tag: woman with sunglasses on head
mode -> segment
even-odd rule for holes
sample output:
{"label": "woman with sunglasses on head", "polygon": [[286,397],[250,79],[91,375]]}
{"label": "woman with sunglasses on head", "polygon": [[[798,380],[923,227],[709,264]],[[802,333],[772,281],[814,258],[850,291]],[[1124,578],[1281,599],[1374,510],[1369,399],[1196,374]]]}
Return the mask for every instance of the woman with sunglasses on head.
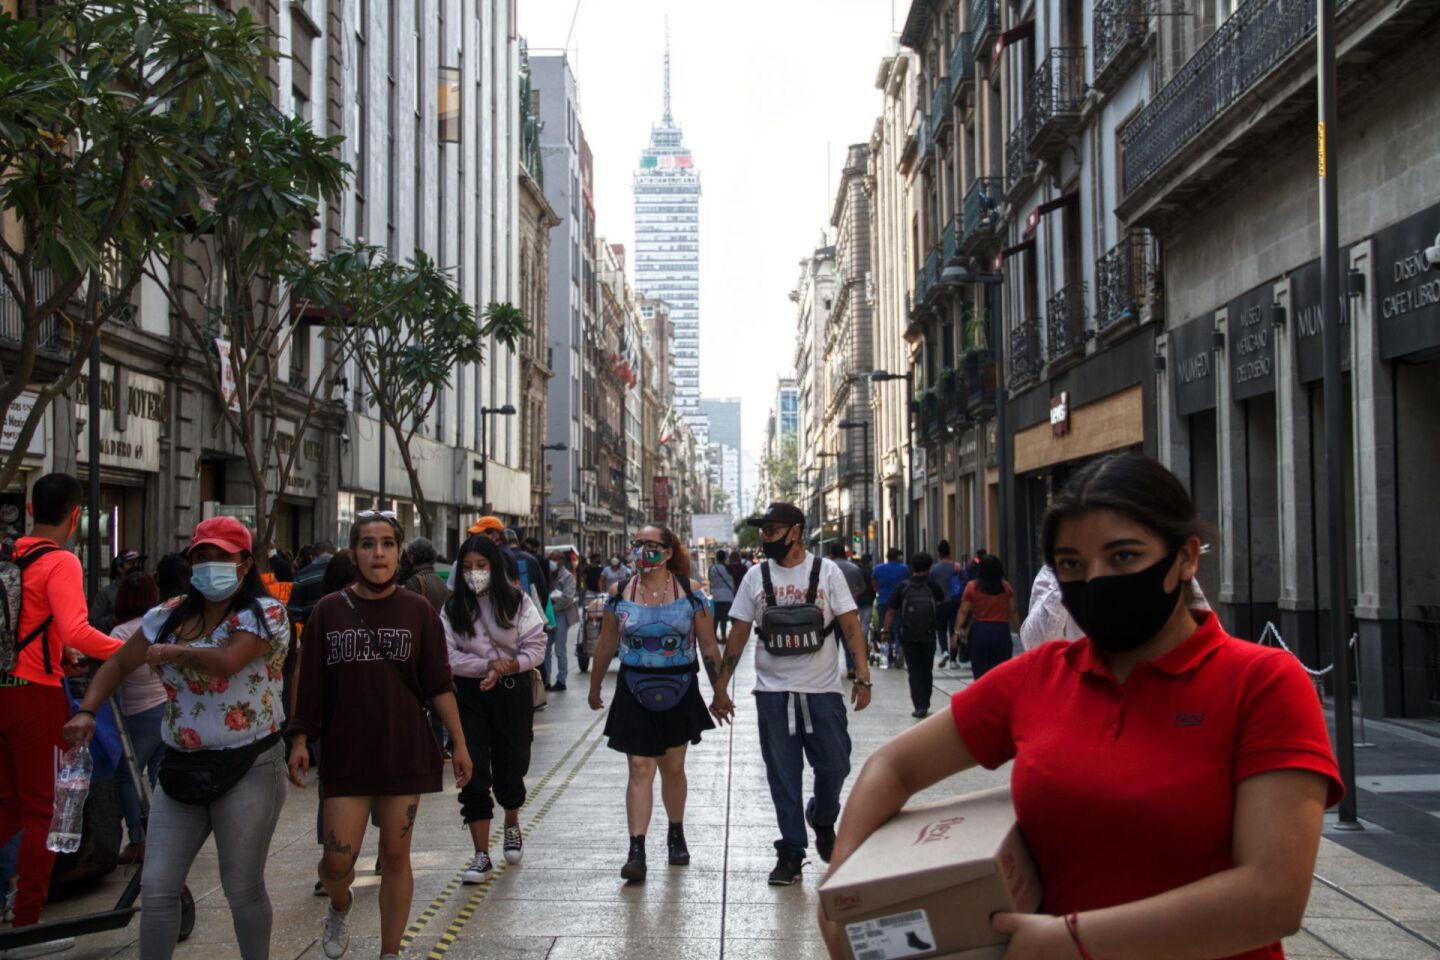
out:
{"label": "woman with sunglasses on head", "polygon": [[441,613],[465,741],[473,756],[474,774],[459,795],[462,816],[471,833],[476,855],[462,876],[466,884],[482,883],[494,869],[489,855],[490,829],[496,800],[506,810],[503,849],[507,864],[519,863],[522,856],[522,836],[517,813],[527,798],[524,778],[529,769],[533,736],[533,688],[530,673],[544,659],[546,644],[545,618],[530,598],[504,575],[505,565],[500,548],[483,534],[469,538],[459,552],[460,577]]}
{"label": "woman with sunglasses on head", "polygon": [[[837,836],[832,871],[915,794],[977,763],[992,770],[1013,759],[1011,787],[1018,823],[1038,868],[1044,899],[1039,914],[995,914],[991,926],[1009,937],[1006,960],[1091,957],[1118,960],[1164,957],[1256,959],[1283,957],[1280,941],[1299,929],[1306,908],[1325,810],[1343,794],[1321,707],[1300,662],[1286,652],[1229,637],[1213,612],[1192,609],[1187,602],[1205,531],[1188,492],[1169,470],[1149,458],[1124,454],[1082,467],[1050,506],[1042,524],[1044,559],[1056,571],[1065,607],[1086,635],[1072,643],[1047,643],[998,665],[952,698],[951,711],[922,722],[874,752],[854,786]],[[821,926],[833,956],[841,956],[843,933],[822,917]]]}
{"label": "woman with sunglasses on head", "polygon": [[291,633],[284,606],[268,594],[255,567],[251,532],[234,517],[217,517],[198,524],[187,553],[192,569],[189,591],[151,609],[123,648],[102,666],[64,732],[68,743],[89,743],[94,731],[94,715],[129,675],[141,670],[157,671],[167,698],[161,733],[166,746],[146,830],[139,955],[146,960],[164,960],[174,953],[180,925],[180,899],[186,876],[208,835],[215,837],[221,880],[231,912],[239,953],[244,960],[264,960],[269,956],[272,912],[263,877],[271,841],[285,797],[282,671]]}
{"label": "woman with sunglasses on head", "polygon": [[607,603],[591,669],[590,707],[603,710],[602,685],[611,660],[619,653],[621,668],[605,730],[610,747],[627,755],[629,775],[626,803],[630,840],[629,855],[620,875],[627,881],[644,881],[646,874],[645,836],[652,816],[654,778],[659,769],[663,802],[669,821],[667,843],[669,864],[686,865],[690,861],[682,824],[688,787],[684,768],[686,748],[714,725],[697,685],[701,653],[712,682],[718,673],[720,658],[708,602],[699,583],[691,579],[690,557],[670,528],[652,524],[641,528],[632,546],[638,574],[614,585]]}
{"label": "woman with sunglasses on head", "polygon": [[289,728],[293,741],[289,766],[291,780],[301,787],[309,766],[308,739],[319,737],[324,745],[318,768],[323,789],[324,845],[318,872],[330,901],[320,938],[323,955],[334,960],[344,955],[349,943],[348,920],[353,903],[354,869],[373,806],[379,826],[381,958],[398,957],[415,887],[409,855],[420,795],[443,789],[443,759],[424,710],[431,703],[450,731],[455,782],[462,789],[470,777],[470,761],[458,715],[443,626],[425,596],[400,588],[397,581],[403,537],[392,512],[366,511],[356,516],[349,535],[355,580],[350,585],[319,600],[306,622],[296,715]]}

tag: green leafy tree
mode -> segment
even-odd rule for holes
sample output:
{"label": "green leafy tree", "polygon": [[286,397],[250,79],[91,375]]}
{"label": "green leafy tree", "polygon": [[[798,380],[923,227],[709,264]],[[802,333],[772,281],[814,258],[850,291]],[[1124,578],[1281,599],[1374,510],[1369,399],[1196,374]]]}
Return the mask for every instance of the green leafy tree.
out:
{"label": "green leafy tree", "polygon": [[180,198],[194,195],[202,170],[192,135],[194,119],[248,98],[250,90],[265,85],[265,32],[242,7],[232,15],[184,0],[116,0],[102,4],[70,0],[43,4],[39,16],[19,19],[0,13],[0,205],[0,295],[11,301],[17,326],[0,332],[13,343],[0,370],[0,411],[7,411],[25,390],[36,395],[13,449],[0,460],[0,484],[9,484],[52,402],[72,386],[100,329],[128,311],[130,297],[152,255],[166,255],[185,235]]}
{"label": "green leafy tree", "polygon": [[449,275],[421,250],[404,265],[391,260],[377,247],[354,243],[316,265],[303,287],[315,300],[358,318],[353,347],[365,388],[382,421],[381,443],[389,430],[395,434],[413,497],[427,533],[435,526],[434,510],[424,490],[411,444],[424,428],[457,365],[484,363],[484,342],[488,337],[513,350],[530,327],[521,310],[508,303],[489,303],[478,324],[474,310],[454,285]]}
{"label": "green leafy tree", "polygon": [[799,477],[798,446],[796,436],[788,435],[782,438],[779,451],[773,455],[767,455],[762,462],[761,467],[765,484],[773,497],[779,500],[793,503],[798,501],[801,488]]}
{"label": "green leafy tree", "polygon": [[[191,341],[204,354],[223,358],[233,390],[216,377],[211,382],[221,419],[214,429],[225,431],[244,463],[254,495],[256,533],[262,546],[274,538],[273,502],[291,481],[305,432],[329,404],[328,392],[354,341],[352,317],[317,309],[304,286],[311,272],[310,245],[321,202],[339,199],[349,170],[337,154],[342,138],[320,136],[306,121],[282,114],[258,92],[243,104],[194,113],[188,124],[188,141],[195,145],[199,171],[196,181],[183,185],[176,196],[186,211],[188,244],[174,251],[167,266],[149,268]],[[299,320],[319,321],[324,349],[321,375],[291,382],[288,360],[311,327]]]}
{"label": "green leafy tree", "polygon": [[[759,529],[748,522],[750,518],[735,523],[734,529],[737,535],[737,542],[740,549],[745,550],[752,550],[760,548],[762,540]],[[759,517],[758,513],[753,516]]]}

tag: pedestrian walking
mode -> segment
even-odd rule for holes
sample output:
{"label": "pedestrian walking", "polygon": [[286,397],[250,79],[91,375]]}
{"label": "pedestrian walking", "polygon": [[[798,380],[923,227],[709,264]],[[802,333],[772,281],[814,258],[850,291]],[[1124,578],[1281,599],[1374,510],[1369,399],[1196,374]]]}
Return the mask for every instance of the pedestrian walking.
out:
{"label": "pedestrian walking", "polygon": [[[137,770],[145,777],[153,792],[164,748],[163,726],[168,694],[156,670],[141,668],[133,671],[124,679],[118,691],[118,700]],[[161,594],[154,578],[144,572],[133,572],[120,579],[113,612],[118,623],[110,635],[124,644],[142,629],[143,615],[161,603]],[[118,861],[122,866],[143,862],[145,845],[140,787],[132,779],[128,762],[116,766],[116,776],[128,838],[127,846],[119,853]]]}
{"label": "pedestrian walking", "polygon": [[161,557],[156,566],[155,581],[158,588],[161,602],[180,596],[188,592],[193,571],[189,561],[183,552],[172,552]]}
{"label": "pedestrian walking", "polygon": [[459,794],[462,818],[471,833],[475,857],[462,875],[466,884],[482,883],[494,870],[489,850],[491,824],[496,801],[505,811],[503,851],[507,864],[521,861],[523,841],[518,814],[526,799],[525,777],[529,769],[533,736],[533,685],[530,674],[545,657],[545,619],[532,600],[503,575],[504,561],[498,546],[485,536],[474,536],[462,546],[459,557],[461,576],[441,615],[461,723],[474,772]]}
{"label": "pedestrian walking", "polygon": [[615,555],[610,558],[610,564],[601,571],[601,589],[608,594],[619,583],[633,576],[633,571],[623,563],[620,555]]}
{"label": "pedestrian walking", "polygon": [[[54,803],[54,748],[63,745],[61,732],[71,711],[61,684],[68,648],[97,659],[108,659],[123,644],[89,624],[81,564],[68,548],[79,527],[84,488],[76,478],[55,472],[34,481],[29,508],[33,522],[31,534],[17,539],[9,559],[19,583],[19,607],[7,590],[0,590],[10,626],[0,629],[0,846],[23,830],[18,855],[18,883],[13,922],[17,928],[38,923],[47,897],[55,855],[46,845]],[[54,949],[65,949],[73,940],[52,941]]]}
{"label": "pedestrian walking", "polygon": [[979,561],[976,578],[966,585],[955,620],[955,630],[958,634],[968,625],[967,641],[974,678],[978,679],[995,666],[1011,658],[1014,650],[1012,631],[1018,634],[1021,624],[1013,588],[1005,579],[1002,563],[996,555],[987,554]]}
{"label": "pedestrian walking", "polygon": [[313,608],[305,630],[296,715],[289,727],[293,740],[289,764],[291,780],[301,787],[309,766],[308,740],[319,737],[324,745],[318,769],[323,788],[324,850],[317,872],[331,901],[319,935],[323,954],[332,960],[344,955],[348,946],[355,866],[373,806],[379,822],[381,957],[397,957],[414,895],[410,848],[420,795],[443,789],[441,750],[425,718],[426,703],[438,711],[451,735],[455,782],[462,790],[471,775],[471,765],[458,715],[443,625],[424,597],[398,587],[397,576],[404,535],[393,513],[371,510],[357,514],[349,536],[357,577],[352,585],[322,598]]}
{"label": "pedestrian walking", "polygon": [[700,584],[691,579],[691,560],[683,544],[668,527],[652,524],[641,528],[632,548],[640,574],[615,584],[606,606],[591,672],[589,703],[593,711],[605,708],[601,688],[611,660],[618,655],[621,665],[605,730],[609,747],[628,756],[626,807],[630,839],[628,856],[620,874],[626,881],[643,881],[647,875],[646,836],[652,815],[654,780],[659,771],[662,801],[668,818],[667,852],[670,865],[688,865],[690,857],[683,826],[688,787],[684,764],[689,744],[699,744],[703,732],[715,728],[698,689],[699,662],[703,658],[712,684],[718,682],[719,649],[714,634],[714,622]]}
{"label": "pedestrian walking", "polygon": [[313,559],[296,573],[287,610],[292,623],[303,627],[314,607],[324,594],[322,587],[328,562],[335,553],[335,543],[322,539],[313,546]]}
{"label": "pedestrian walking", "polygon": [[451,589],[435,571],[435,565],[437,561],[437,551],[430,539],[418,538],[408,544],[405,551],[410,563],[410,574],[404,581],[404,588],[423,595],[437,613],[441,611],[450,597]]}
{"label": "pedestrian walking", "polygon": [[190,590],[145,613],[141,628],[96,675],[64,733],[69,743],[87,743],[93,738],[96,712],[129,676],[141,671],[157,670],[167,697],[162,734],[165,746],[147,830],[140,930],[140,956],[146,960],[165,960],[173,955],[179,934],[182,891],[189,871],[205,840],[214,835],[221,880],[242,960],[267,960],[270,950],[272,910],[265,884],[265,868],[273,835],[285,798],[282,672],[291,634],[284,606],[267,593],[256,567],[252,534],[237,518],[222,516],[200,522],[186,552],[193,566]]}
{"label": "pedestrian walking", "polygon": [[[789,885],[799,881],[808,844],[807,822],[814,831],[817,853],[828,863],[833,847],[841,787],[850,770],[851,744],[841,678],[841,659],[830,639],[830,624],[839,620],[858,674],[851,687],[851,704],[860,711],[872,700],[869,670],[851,590],[834,562],[809,554],[804,545],[805,513],[792,503],[775,502],[762,516],[746,521],[760,530],[766,559],[745,574],[731,613],[736,625],[727,644],[710,711],[723,722],[733,719],[735,707],[727,688],[754,627],[762,640],[754,655],[756,682],[754,690],[762,754],[781,837],[775,844],[778,862],[769,876],[770,885]],[[807,803],[802,799],[804,763],[807,758],[814,772],[814,793]]]}
{"label": "pedestrian walking", "polygon": [[[933,681],[932,649],[946,596],[930,576],[933,563],[929,554],[922,551],[912,557],[909,566],[911,577],[893,590],[888,603],[881,635],[886,641],[896,632],[904,654],[913,708],[912,718],[928,717]],[[898,619],[898,630],[892,630],[892,625]]]}
{"label": "pedestrian walking", "polygon": [[[951,709],[901,734],[870,757],[850,796],[836,847],[837,865],[919,791],[977,764],[992,770],[1012,760],[1011,787],[1019,825],[1040,873],[1044,914],[997,914],[991,926],[1009,938],[1006,957],[1226,957],[1253,960],[1283,956],[1280,940],[1301,927],[1326,808],[1343,794],[1320,703],[1299,661],[1284,651],[1230,638],[1212,612],[1193,610],[1186,601],[1206,529],[1181,481],[1150,458],[1126,454],[1099,460],[1079,470],[1045,513],[1041,536],[1044,558],[1058,573],[1064,605],[1086,636],[1072,643],[1048,643],[1000,665],[953,697]],[[821,920],[831,951],[840,950],[844,932]]]}
{"label": "pedestrian walking", "polygon": [[[876,592],[875,604],[877,612],[887,609],[890,598],[895,588],[910,577],[909,567],[903,561],[903,552],[898,548],[891,547],[886,553],[887,561],[875,567],[872,576],[872,586]],[[889,669],[899,665],[901,652],[897,639],[888,641],[881,637],[885,650],[885,664]]]}
{"label": "pedestrian walking", "polygon": [[735,591],[739,581],[727,565],[728,556],[726,551],[718,550],[710,567],[707,576],[710,594],[714,605],[715,628],[718,642],[722,642],[728,637],[729,627],[729,613],[735,597]]}
{"label": "pedestrian walking", "polygon": [[[553,551],[548,558],[552,588],[549,596],[555,624],[548,632],[544,657],[544,675],[553,679],[548,690],[565,691],[572,629],[579,623],[581,611],[576,581],[570,555],[564,551]],[[555,664],[555,672],[551,672],[552,657]]]}
{"label": "pedestrian walking", "polygon": [[936,626],[935,643],[940,655],[936,668],[959,664],[952,653],[956,648],[953,627],[966,583],[964,568],[952,560],[950,543],[943,539],[936,546],[936,557],[930,568],[929,579],[940,590],[943,597]]}
{"label": "pedestrian walking", "polygon": [[[837,540],[831,544],[828,551],[830,559],[840,570],[856,604],[857,619],[861,622],[862,638],[865,632],[865,621],[872,611],[861,606],[861,600],[870,589],[868,582],[858,566],[847,558],[844,546]],[[846,663],[847,679],[855,680],[855,667],[853,655],[846,645],[840,624],[838,620],[832,623],[831,631],[844,653]]]}
{"label": "pedestrian walking", "polygon": [[120,580],[130,573],[142,571],[144,567],[145,555],[136,550],[127,548],[114,556],[110,566],[110,581],[91,600],[89,608],[90,623],[99,630],[109,633],[113,630],[118,621],[115,615],[114,608]]}

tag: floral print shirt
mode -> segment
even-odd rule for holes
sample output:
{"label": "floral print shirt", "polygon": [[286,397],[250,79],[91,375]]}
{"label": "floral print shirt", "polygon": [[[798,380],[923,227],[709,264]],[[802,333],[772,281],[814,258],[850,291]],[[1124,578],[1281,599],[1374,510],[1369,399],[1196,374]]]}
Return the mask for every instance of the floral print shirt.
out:
{"label": "floral print shirt", "polygon": [[[183,750],[240,748],[281,730],[285,723],[282,689],[283,667],[290,641],[290,628],[284,605],[267,596],[257,601],[262,616],[258,617],[254,606],[233,613],[208,636],[189,645],[198,650],[224,647],[234,633],[253,633],[269,643],[269,653],[254,660],[230,677],[219,677],[169,664],[158,668],[167,699],[161,738],[168,747]],[[141,625],[148,643],[154,644],[168,617],[184,598],[179,596],[147,612]]]}

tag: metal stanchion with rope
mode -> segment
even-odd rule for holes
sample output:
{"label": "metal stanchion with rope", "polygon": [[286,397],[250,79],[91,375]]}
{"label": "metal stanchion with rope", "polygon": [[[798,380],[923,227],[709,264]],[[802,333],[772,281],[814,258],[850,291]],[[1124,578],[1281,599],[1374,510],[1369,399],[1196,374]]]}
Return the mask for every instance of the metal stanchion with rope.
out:
{"label": "metal stanchion with rope", "polygon": [[[1310,668],[1284,641],[1278,630],[1272,622],[1267,621],[1257,642],[1262,645],[1270,645],[1270,640],[1292,655],[1311,678],[1315,685],[1317,694],[1323,703],[1325,698],[1322,679],[1334,670],[1334,663],[1318,670]],[[1357,748],[1374,747],[1366,738],[1365,717],[1363,703],[1363,678],[1361,662],[1357,656],[1356,669],[1357,699],[1359,708],[1358,719],[1360,740],[1352,745]],[[1348,644],[1348,649],[1353,650],[1357,647],[1358,633],[1353,633]]]}

